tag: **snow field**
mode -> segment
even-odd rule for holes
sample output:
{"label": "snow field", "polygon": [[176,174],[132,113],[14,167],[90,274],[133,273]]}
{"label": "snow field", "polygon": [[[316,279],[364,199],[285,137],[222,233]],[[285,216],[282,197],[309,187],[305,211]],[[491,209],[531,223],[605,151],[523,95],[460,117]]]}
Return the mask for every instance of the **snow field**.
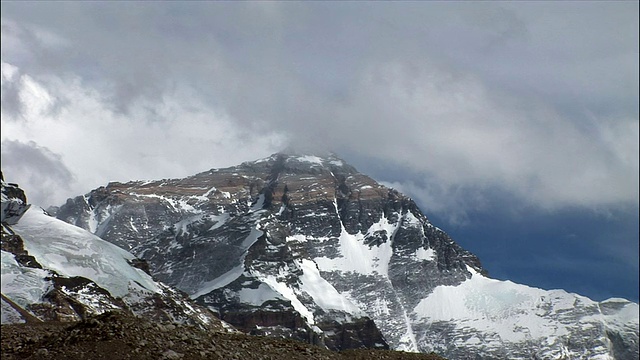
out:
{"label": "snow field", "polygon": [[122,297],[128,294],[130,287],[137,288],[141,287],[150,291],[158,292],[157,286],[150,276],[139,269],[133,267],[126,261],[135,259],[133,255],[113,245],[82,229],[46,215],[40,209],[30,209],[13,229],[22,236],[26,250],[44,267],[56,271],[61,275],[70,277],[79,276],[89,278],[108,291],[115,297]]}

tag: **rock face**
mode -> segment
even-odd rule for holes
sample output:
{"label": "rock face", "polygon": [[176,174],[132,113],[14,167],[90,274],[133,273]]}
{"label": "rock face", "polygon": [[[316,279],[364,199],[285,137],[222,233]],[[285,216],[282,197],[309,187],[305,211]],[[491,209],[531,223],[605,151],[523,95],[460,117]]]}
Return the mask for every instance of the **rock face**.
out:
{"label": "rock face", "polygon": [[109,311],[119,311],[143,317],[152,321],[172,321],[197,325],[207,329],[222,330],[223,326],[219,319],[207,309],[194,305],[186,295],[152,279],[150,275],[144,272],[144,262],[127,252],[103,240],[88,232],[49,216],[39,209],[30,209],[23,191],[16,184],[7,184],[2,180],[2,205],[3,215],[1,243],[2,249],[2,324],[13,323],[50,321],[75,321]]}
{"label": "rock face", "polygon": [[246,332],[295,338],[337,349],[375,347],[424,352],[435,351],[450,358],[518,358],[595,357],[624,359],[638,357],[638,305],[621,299],[600,303],[562,291],[547,291],[487,278],[478,258],[455,243],[446,233],[432,225],[411,199],[370,179],[333,155],[276,154],[271,157],[225,169],[212,170],[182,179],[110,184],[70,200],[57,211],[58,218],[88,230],[148,261],[155,277],[188,293],[193,300],[219,313],[222,318]]}
{"label": "rock face", "polygon": [[27,202],[26,196],[23,190],[19,188],[17,184],[9,183],[5,183],[3,174],[0,171],[0,181],[2,182],[2,186],[0,194],[1,198],[0,219],[3,225],[13,225],[17,223],[24,213],[28,210],[30,206]]}

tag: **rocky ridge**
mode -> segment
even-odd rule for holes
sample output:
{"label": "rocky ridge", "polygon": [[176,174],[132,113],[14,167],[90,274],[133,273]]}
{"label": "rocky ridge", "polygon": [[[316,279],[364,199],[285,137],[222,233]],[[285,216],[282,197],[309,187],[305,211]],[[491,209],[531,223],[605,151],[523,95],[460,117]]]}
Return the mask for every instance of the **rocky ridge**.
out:
{"label": "rocky ridge", "polygon": [[442,358],[432,354],[417,354],[389,351],[360,349],[340,353],[295,341],[256,336],[250,336],[238,333],[212,332],[191,325],[157,322],[150,322],[144,318],[136,317],[119,312],[108,312],[95,316],[91,316],[81,322],[65,323],[50,322],[31,325],[22,324],[12,325],[2,325],[2,352],[1,359],[9,360],[18,359],[67,359],[71,360],[96,359],[122,360],[126,359],[147,360],[166,360],[173,359],[192,360],[196,359],[245,360],[315,359],[320,360],[393,360],[397,359],[438,360]]}

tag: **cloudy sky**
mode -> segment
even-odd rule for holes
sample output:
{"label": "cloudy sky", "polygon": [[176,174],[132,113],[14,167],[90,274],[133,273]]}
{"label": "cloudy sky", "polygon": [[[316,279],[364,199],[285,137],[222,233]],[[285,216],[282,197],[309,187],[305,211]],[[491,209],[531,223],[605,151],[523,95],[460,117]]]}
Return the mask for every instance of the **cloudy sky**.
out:
{"label": "cloudy sky", "polygon": [[23,185],[32,203],[47,207],[115,180],[173,178],[260,158],[290,146],[308,151],[330,149],[364,173],[413,197],[432,221],[481,258],[490,275],[543,288],[562,288],[598,299],[614,296],[638,300],[639,75],[638,2],[253,2],[2,2],[2,169],[7,180]]}

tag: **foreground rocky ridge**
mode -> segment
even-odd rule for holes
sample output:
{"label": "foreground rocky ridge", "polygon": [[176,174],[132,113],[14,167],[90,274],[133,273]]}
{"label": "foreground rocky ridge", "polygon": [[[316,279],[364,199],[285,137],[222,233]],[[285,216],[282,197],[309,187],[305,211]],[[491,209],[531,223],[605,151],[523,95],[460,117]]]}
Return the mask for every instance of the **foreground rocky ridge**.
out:
{"label": "foreground rocky ridge", "polygon": [[180,324],[151,322],[141,318],[117,312],[109,312],[96,316],[92,316],[81,322],[2,325],[2,352],[1,359],[66,359],[70,360],[97,359],[122,360],[126,359],[147,360],[167,360],[172,359],[193,360],[197,359],[246,360],[314,359],[321,360],[393,360],[399,359],[430,360],[443,359],[433,354],[417,354],[380,350],[352,350],[340,353],[334,352],[318,347],[295,341],[231,333],[205,331],[198,327]]}
{"label": "foreground rocky ridge", "polygon": [[248,333],[293,338],[337,350],[358,347],[375,347],[424,352],[436,351],[450,358],[563,358],[637,359],[638,355],[638,305],[619,298],[600,303],[560,290],[548,291],[488,278],[478,259],[429,222],[411,199],[374,181],[333,155],[321,156],[280,153],[267,158],[224,169],[215,169],[182,179],[113,183],[67,202],[57,210],[58,218],[86,229],[148,261],[155,277],[188,293],[193,300],[219,313],[220,317]]}

